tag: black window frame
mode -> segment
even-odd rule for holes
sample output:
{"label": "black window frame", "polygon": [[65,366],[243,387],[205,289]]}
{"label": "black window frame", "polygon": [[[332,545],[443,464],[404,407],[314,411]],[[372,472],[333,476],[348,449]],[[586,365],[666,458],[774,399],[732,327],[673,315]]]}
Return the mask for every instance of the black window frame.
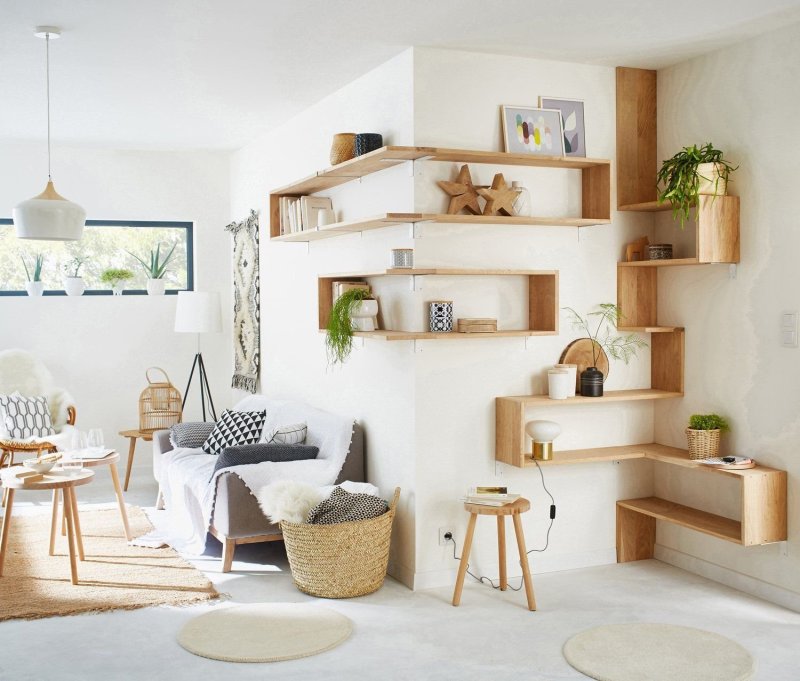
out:
{"label": "black window frame", "polygon": [[[194,291],[194,255],[193,222],[171,221],[140,221],[118,220],[86,220],[86,226],[101,227],[117,227],[155,228],[160,227],[186,229],[187,267],[187,274],[186,289],[165,290],[165,295],[176,295],[180,291]],[[113,295],[113,291],[109,289],[86,289],[82,295]],[[23,290],[7,291],[0,290],[0,296],[27,296],[27,291]],[[147,289],[125,289],[121,295],[147,295]],[[62,290],[44,290],[43,296],[66,296],[66,292]],[[0,226],[13,225],[13,219],[0,218]]]}

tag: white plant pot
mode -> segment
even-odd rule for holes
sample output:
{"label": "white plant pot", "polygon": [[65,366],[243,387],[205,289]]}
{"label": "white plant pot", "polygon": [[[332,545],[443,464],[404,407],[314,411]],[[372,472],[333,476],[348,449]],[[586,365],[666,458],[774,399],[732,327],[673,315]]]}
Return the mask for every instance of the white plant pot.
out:
{"label": "white plant pot", "polygon": [[85,290],[85,283],[82,277],[64,277],[63,280],[64,290],[68,296],[81,296]]}
{"label": "white plant pot", "polygon": [[378,313],[378,304],[377,300],[363,300],[353,308],[351,315],[351,323],[354,331],[374,331],[376,328],[375,323],[375,319]]}
{"label": "white plant pot", "polygon": [[125,288],[125,282],[117,282],[116,284],[112,285],[112,289],[113,295],[117,296],[121,296]]}
{"label": "white plant pot", "polygon": [[166,281],[162,278],[160,279],[148,278],[146,286],[148,295],[164,295],[165,291]]}
{"label": "white plant pot", "polygon": [[724,196],[727,191],[727,182],[720,174],[721,164],[713,163],[704,163],[697,166],[697,173],[699,181],[698,190],[698,194],[703,195],[713,195]]}
{"label": "white plant pot", "polygon": [[550,369],[548,372],[548,392],[550,399],[562,400],[574,395],[575,387],[575,380],[567,369]]}
{"label": "white plant pot", "polygon": [[43,282],[39,281],[28,281],[25,285],[28,296],[35,297],[42,296],[44,288]]}

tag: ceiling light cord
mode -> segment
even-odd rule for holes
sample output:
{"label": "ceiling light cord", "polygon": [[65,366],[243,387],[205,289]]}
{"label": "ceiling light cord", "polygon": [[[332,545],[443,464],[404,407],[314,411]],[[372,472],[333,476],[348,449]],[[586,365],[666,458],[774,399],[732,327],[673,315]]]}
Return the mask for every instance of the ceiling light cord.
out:
{"label": "ceiling light cord", "polygon": [[47,105],[47,138],[48,160],[48,181],[52,181],[51,168],[51,141],[50,118],[50,85],[49,62],[49,47],[50,33],[48,32],[45,37],[46,45],[46,83]]}

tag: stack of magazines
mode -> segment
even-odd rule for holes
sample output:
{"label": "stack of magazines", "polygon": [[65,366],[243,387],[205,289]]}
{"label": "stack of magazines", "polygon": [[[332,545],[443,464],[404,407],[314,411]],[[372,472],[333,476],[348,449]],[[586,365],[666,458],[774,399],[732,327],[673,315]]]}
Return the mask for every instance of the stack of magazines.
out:
{"label": "stack of magazines", "polygon": [[747,469],[755,467],[755,462],[751,459],[746,457],[732,456],[728,456],[724,457],[716,457],[698,460],[699,462],[710,466],[718,468],[735,470],[738,469]]}
{"label": "stack of magazines", "polygon": [[491,486],[480,486],[478,487],[470,488],[467,495],[461,499],[466,503],[490,506],[502,506],[513,502],[520,498],[521,494],[509,493],[507,487]]}

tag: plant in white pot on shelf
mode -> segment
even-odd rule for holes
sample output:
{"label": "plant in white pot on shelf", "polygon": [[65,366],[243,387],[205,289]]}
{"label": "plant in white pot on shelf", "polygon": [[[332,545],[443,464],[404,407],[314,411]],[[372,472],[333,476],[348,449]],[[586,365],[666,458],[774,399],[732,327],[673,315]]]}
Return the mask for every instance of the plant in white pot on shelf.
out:
{"label": "plant in white pot on shelf", "polygon": [[368,288],[355,288],[346,291],[336,299],[331,310],[326,330],[326,346],[329,364],[344,363],[352,351],[352,340],[354,331],[370,331],[375,329],[373,318],[378,314],[378,303],[372,297]]}
{"label": "plant in white pot on shelf", "polygon": [[138,261],[147,275],[147,290],[149,295],[164,295],[166,283],[164,277],[167,272],[167,267],[174,253],[177,243],[175,243],[162,261],[160,249],[161,245],[160,242],[155,249],[150,251],[149,261],[129,252],[128,253]]}
{"label": "plant in white pot on shelf", "polygon": [[28,295],[34,297],[43,295],[43,283],[41,280],[41,274],[44,262],[44,257],[41,253],[34,257],[34,261],[29,269],[28,263],[23,255],[22,260],[26,275],[27,280],[26,285],[26,290]]}
{"label": "plant in white pot on shelf", "polygon": [[112,287],[113,295],[122,295],[126,282],[134,278],[134,274],[129,269],[109,268],[104,271],[101,275],[101,282],[108,284]]}
{"label": "plant in white pot on shelf", "polygon": [[647,347],[647,343],[634,333],[619,335],[611,332],[616,331],[622,315],[618,307],[610,303],[598,304],[597,309],[583,317],[570,307],[563,308],[570,313],[572,326],[585,332],[585,337],[591,342],[592,354],[592,365],[583,370],[580,375],[581,395],[591,397],[602,397],[605,377],[597,367],[598,361],[604,354],[616,360],[622,360],[626,364],[637,355],[638,349]]}
{"label": "plant in white pot on shelf", "polygon": [[85,290],[85,283],[83,279],[80,275],[80,271],[86,259],[85,257],[75,256],[73,259],[64,264],[63,269],[64,272],[63,283],[65,291],[68,296],[81,296]]}

